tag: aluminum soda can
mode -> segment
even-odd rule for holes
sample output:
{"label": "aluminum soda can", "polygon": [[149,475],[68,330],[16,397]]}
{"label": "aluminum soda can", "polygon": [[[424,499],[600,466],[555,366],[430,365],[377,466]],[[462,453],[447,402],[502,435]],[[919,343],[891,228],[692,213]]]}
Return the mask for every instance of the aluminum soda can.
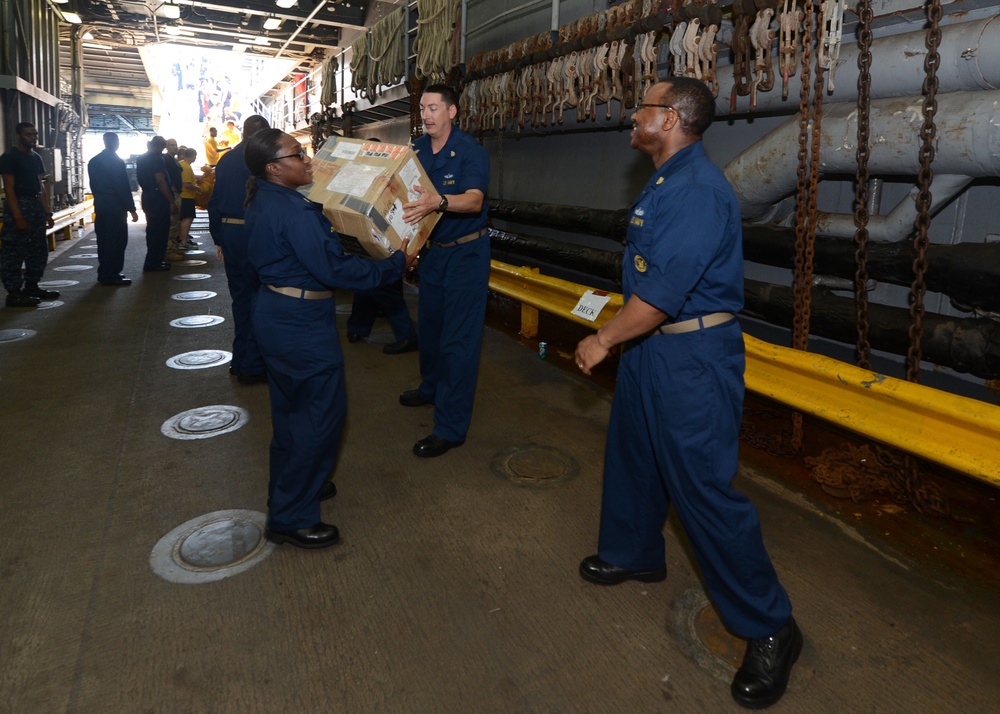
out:
{"label": "aluminum soda can", "polygon": [[540,359],[547,359],[547,342],[539,342],[538,349],[538,355]]}

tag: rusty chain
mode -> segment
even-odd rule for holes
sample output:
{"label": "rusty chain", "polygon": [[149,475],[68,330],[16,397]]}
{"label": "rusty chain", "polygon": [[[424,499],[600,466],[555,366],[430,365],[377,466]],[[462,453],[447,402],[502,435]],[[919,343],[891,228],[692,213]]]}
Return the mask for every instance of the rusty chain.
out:
{"label": "rusty chain", "polygon": [[872,55],[871,47],[873,39],[872,26],[874,14],[871,7],[871,0],[861,0],[859,16],[858,97],[857,164],[855,200],[855,259],[856,263],[855,290],[857,317],[857,363],[861,367],[869,370],[871,347],[869,337],[868,306],[868,245],[869,239],[868,226],[870,215],[868,206],[870,173],[868,166],[870,155],[870,94]]}
{"label": "rusty chain", "polygon": [[924,297],[926,290],[925,276],[927,268],[928,231],[930,226],[931,186],[933,179],[932,163],[935,155],[934,141],[936,134],[935,116],[937,111],[936,95],[938,88],[937,69],[940,64],[940,56],[938,49],[941,39],[940,21],[942,14],[940,0],[931,0],[928,7],[927,55],[924,62],[925,74],[923,85],[923,121],[919,134],[921,141],[919,152],[920,168],[917,175],[918,191],[916,202],[918,213],[915,223],[916,233],[913,240],[914,254],[913,266],[914,278],[911,289],[912,298],[910,308],[911,324],[909,332],[910,344],[907,356],[907,380],[919,383],[922,352],[921,344],[923,330],[922,319],[925,312]]}

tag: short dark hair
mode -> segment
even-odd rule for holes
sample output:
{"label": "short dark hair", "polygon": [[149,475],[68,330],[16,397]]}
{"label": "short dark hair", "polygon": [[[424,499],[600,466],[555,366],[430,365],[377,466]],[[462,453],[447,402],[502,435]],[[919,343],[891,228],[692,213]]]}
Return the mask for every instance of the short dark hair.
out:
{"label": "short dark hair", "polygon": [[24,129],[29,128],[35,128],[34,124],[30,122],[21,122],[15,125],[15,134],[20,134]]}
{"label": "short dark hair", "polygon": [[431,84],[423,90],[423,94],[436,93],[440,95],[447,106],[454,106],[458,107],[459,103],[459,95],[457,91],[449,85],[441,83],[442,84]]}
{"label": "short dark hair", "polygon": [[151,151],[162,152],[166,148],[167,142],[162,136],[156,135],[148,142],[148,146]]}
{"label": "short dark hair", "polygon": [[715,100],[705,83],[695,78],[680,76],[676,76],[663,81],[669,85],[664,97],[664,101],[672,106],[677,112],[681,128],[685,134],[697,136],[701,136],[708,128],[714,120],[715,108]]}
{"label": "short dark hair", "polygon": [[246,139],[250,137],[259,131],[270,128],[270,126],[266,118],[260,115],[251,115],[244,120],[243,133],[243,138]]}

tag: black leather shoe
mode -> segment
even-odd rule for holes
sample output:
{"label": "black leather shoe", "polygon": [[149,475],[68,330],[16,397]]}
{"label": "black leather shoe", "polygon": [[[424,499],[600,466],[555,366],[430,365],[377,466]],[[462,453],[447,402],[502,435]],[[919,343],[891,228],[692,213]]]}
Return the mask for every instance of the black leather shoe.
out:
{"label": "black leather shoe", "polygon": [[421,457],[434,457],[442,455],[451,449],[460,446],[464,444],[464,440],[456,442],[431,434],[415,443],[413,450],[414,454]]}
{"label": "black leather shoe", "polygon": [[393,355],[406,353],[418,350],[418,342],[416,337],[401,340],[388,344],[383,347],[383,353],[389,355]]}
{"label": "black leather shoe", "polygon": [[107,281],[100,281],[100,284],[106,286],[128,286],[132,284],[132,280],[130,278],[123,276],[119,276],[118,278]]}
{"label": "black leather shoe", "polygon": [[347,337],[349,343],[356,343],[360,342],[365,338],[362,335],[353,333],[348,333]]}
{"label": "black leather shoe", "polygon": [[153,272],[166,271],[170,270],[170,265],[164,262],[155,265],[146,267],[143,268],[143,272]]}
{"label": "black leather shoe", "polygon": [[265,373],[254,374],[238,373],[237,376],[237,380],[239,384],[247,386],[267,382],[267,374]]}
{"label": "black leather shoe", "polygon": [[300,548],[314,549],[326,547],[339,542],[339,531],[335,525],[319,522],[311,527],[290,531],[279,531],[265,528],[265,536],[268,541],[279,544],[288,543]]}
{"label": "black leather shoe", "polygon": [[19,292],[10,292],[6,297],[5,307],[33,307],[38,305],[41,301],[39,298],[31,297]]}
{"label": "black leather shoe", "polygon": [[42,300],[56,300],[60,295],[60,293],[56,291],[51,291],[40,288],[37,284],[26,284],[21,293],[22,295],[35,298]]}
{"label": "black leather shoe", "polygon": [[580,562],[579,573],[581,577],[590,582],[605,585],[616,585],[628,580],[636,580],[644,582],[656,582],[663,581],[667,575],[666,565],[659,569],[647,570],[631,570],[618,567],[604,561],[597,555],[592,555]]}
{"label": "black leather shoe", "polygon": [[319,500],[324,501],[335,497],[337,493],[336,487],[333,481],[327,481],[322,488],[319,495]]}
{"label": "black leather shoe", "polygon": [[418,407],[431,404],[432,403],[424,398],[417,389],[404,391],[400,394],[399,401],[401,405],[411,407]]}
{"label": "black leather shoe", "polygon": [[786,689],[792,668],[800,655],[803,644],[803,637],[793,618],[790,618],[787,624],[773,636],[765,638],[749,640],[743,662],[732,681],[731,692],[734,700],[743,707],[757,709],[768,707],[780,700]]}

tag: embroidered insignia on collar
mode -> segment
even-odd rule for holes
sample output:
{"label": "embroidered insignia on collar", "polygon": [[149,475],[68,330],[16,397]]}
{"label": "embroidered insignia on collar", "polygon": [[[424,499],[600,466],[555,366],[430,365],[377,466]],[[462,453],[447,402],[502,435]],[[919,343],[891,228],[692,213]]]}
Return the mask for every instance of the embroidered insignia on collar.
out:
{"label": "embroidered insignia on collar", "polygon": [[656,182],[656,185],[659,185],[663,183],[664,181],[664,177],[660,176]]}
{"label": "embroidered insignia on collar", "polygon": [[642,207],[640,206],[639,208],[638,206],[634,212],[634,215],[639,216],[641,216],[640,217],[644,215],[644,211]]}
{"label": "embroidered insignia on collar", "polygon": [[451,158],[456,156],[456,152],[452,150],[450,153]]}
{"label": "embroidered insignia on collar", "polygon": [[642,256],[638,254],[634,256],[634,264],[635,268],[638,272],[642,273],[646,272],[648,266],[646,260]]}

